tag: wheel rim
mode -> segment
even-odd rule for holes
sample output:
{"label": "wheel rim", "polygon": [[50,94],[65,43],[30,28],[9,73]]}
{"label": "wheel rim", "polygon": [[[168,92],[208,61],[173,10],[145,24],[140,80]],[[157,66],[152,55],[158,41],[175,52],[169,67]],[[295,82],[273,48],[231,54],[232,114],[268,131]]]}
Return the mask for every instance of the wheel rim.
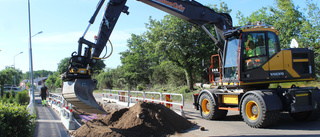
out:
{"label": "wheel rim", "polygon": [[210,103],[208,99],[204,99],[202,102],[202,106],[201,104],[203,113],[208,114],[209,114],[210,110]]}
{"label": "wheel rim", "polygon": [[256,120],[258,118],[259,114],[259,108],[258,104],[254,101],[249,101],[246,105],[246,116],[251,120]]}

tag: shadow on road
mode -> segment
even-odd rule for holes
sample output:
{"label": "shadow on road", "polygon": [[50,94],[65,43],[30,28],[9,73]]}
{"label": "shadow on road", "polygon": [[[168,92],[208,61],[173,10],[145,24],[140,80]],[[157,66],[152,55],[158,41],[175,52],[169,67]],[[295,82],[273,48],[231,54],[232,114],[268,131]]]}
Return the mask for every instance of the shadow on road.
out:
{"label": "shadow on road", "polygon": [[[202,119],[202,118],[199,111],[194,111],[196,110],[192,111],[188,110],[186,111],[185,112],[186,117],[188,120],[201,119]],[[242,117],[240,115],[236,114],[234,114],[234,111],[232,114],[228,114],[225,118],[226,119],[220,120],[217,121],[242,121]]]}
{"label": "shadow on road", "polygon": [[[303,134],[299,135],[246,135],[232,136],[228,135],[228,137],[319,137],[320,135],[320,134],[314,135],[306,134]],[[208,136],[211,137],[217,137],[217,136]],[[218,137],[222,137],[223,136],[219,136]]]}
{"label": "shadow on road", "polygon": [[[280,119],[278,123],[273,126],[266,128],[262,128],[265,129],[286,130],[291,130],[316,131],[318,130],[319,131],[319,135],[317,136],[320,136],[320,117],[317,121],[303,122],[297,121],[292,118],[288,113],[283,113],[280,115]],[[234,122],[243,121],[242,116],[236,112],[229,112],[229,114],[222,120],[210,120],[213,121],[223,121]],[[203,119],[201,116],[199,111],[193,111],[187,110],[186,112],[185,110],[186,117],[188,120],[192,120]],[[195,128],[199,130],[199,126]]]}
{"label": "shadow on road", "polygon": [[279,121],[278,124],[275,125],[269,128],[269,129],[273,129],[290,130],[304,130],[304,131],[308,130],[310,131],[319,130],[319,135],[317,136],[320,136],[320,119],[319,119],[316,121],[310,121],[302,122],[294,120],[288,113],[282,113]]}

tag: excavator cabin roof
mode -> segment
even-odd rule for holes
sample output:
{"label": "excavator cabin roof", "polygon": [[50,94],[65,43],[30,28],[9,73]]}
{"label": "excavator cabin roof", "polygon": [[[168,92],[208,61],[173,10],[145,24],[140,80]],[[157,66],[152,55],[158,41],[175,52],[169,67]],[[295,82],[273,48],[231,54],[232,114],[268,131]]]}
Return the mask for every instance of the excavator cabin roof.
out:
{"label": "excavator cabin roof", "polygon": [[243,32],[249,32],[256,31],[254,32],[259,31],[271,31],[275,33],[277,35],[279,35],[279,31],[277,29],[276,30],[274,26],[268,25],[247,25],[249,26],[245,26],[238,28]]}
{"label": "excavator cabin roof", "polygon": [[260,23],[256,23],[258,24],[252,25],[250,24],[245,26],[241,26],[233,27],[234,28],[233,30],[229,30],[225,32],[224,31],[224,36],[226,37],[230,37],[238,35],[239,37],[240,33],[245,32],[260,32],[258,31],[263,32],[268,31],[273,32],[277,35],[279,35],[279,31],[273,26],[272,25],[268,25]]}
{"label": "excavator cabin roof", "polygon": [[248,25],[244,26],[236,27],[235,26],[236,30],[241,30],[243,32],[250,32],[255,31],[253,32],[260,31],[269,31],[273,32],[277,35],[279,35],[279,32],[274,26],[265,24],[260,21],[257,21],[256,24],[252,25],[249,21]]}

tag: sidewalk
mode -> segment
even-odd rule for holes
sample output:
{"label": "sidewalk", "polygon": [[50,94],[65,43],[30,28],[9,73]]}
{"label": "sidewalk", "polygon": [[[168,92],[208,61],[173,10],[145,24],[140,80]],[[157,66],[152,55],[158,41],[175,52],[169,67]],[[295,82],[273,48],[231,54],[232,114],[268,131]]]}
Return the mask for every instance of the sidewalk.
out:
{"label": "sidewalk", "polygon": [[35,95],[35,104],[37,111],[37,119],[36,126],[35,130],[34,137],[70,137],[69,133],[68,132],[63,125],[59,117],[54,111],[51,107],[43,107],[41,103],[41,98],[38,96],[40,95]]}

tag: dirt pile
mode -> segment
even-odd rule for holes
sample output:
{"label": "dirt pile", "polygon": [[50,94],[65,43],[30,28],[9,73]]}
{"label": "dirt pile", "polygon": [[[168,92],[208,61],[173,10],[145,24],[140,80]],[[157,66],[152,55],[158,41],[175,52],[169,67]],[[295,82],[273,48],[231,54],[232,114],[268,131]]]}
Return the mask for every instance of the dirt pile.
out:
{"label": "dirt pile", "polygon": [[104,117],[88,121],[77,130],[71,133],[72,135],[77,137],[88,136],[96,137],[107,136],[127,136],[138,137],[159,136],[163,136],[176,133],[187,129],[191,127],[192,123],[174,112],[168,108],[162,105],[151,103],[139,102],[130,108],[124,108],[113,112]]}

